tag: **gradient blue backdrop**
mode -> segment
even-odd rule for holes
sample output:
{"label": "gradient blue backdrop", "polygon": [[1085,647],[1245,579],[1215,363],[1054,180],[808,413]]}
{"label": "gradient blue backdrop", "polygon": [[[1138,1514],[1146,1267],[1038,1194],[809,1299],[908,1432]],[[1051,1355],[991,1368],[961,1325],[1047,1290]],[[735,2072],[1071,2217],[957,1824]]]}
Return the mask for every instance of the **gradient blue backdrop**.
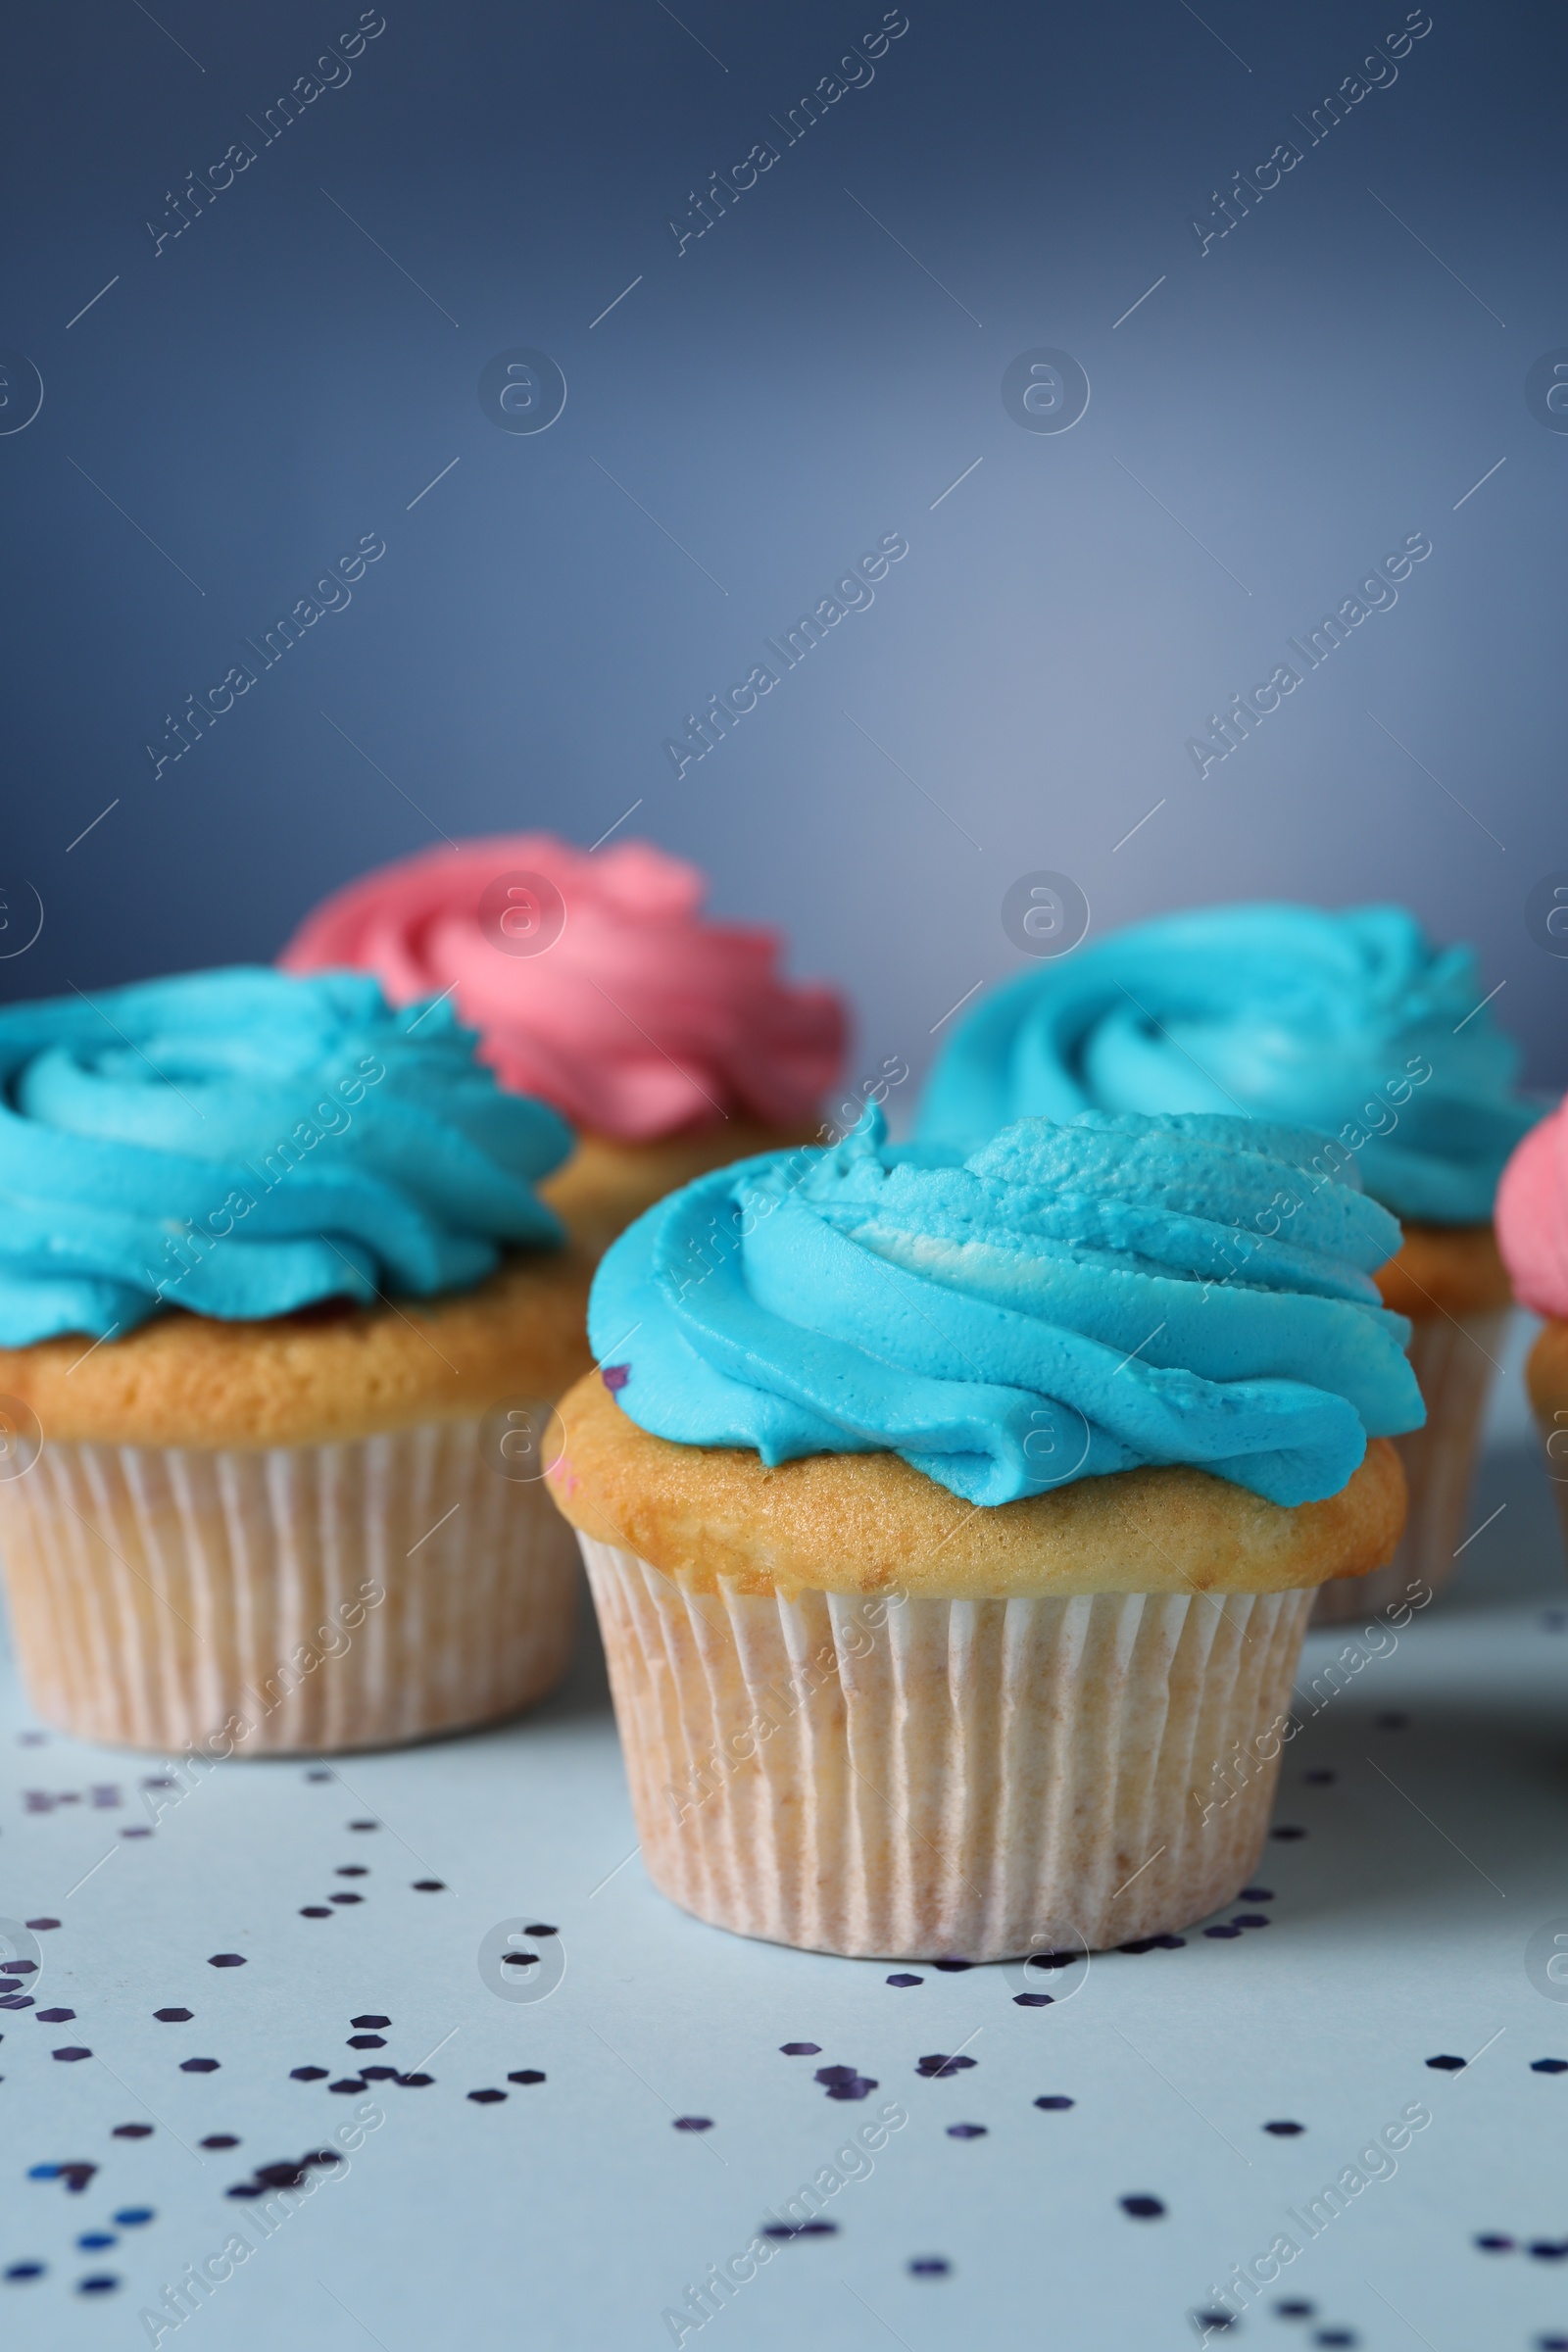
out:
{"label": "gradient blue backdrop", "polygon": [[[385,31],[270,146],[254,126],[360,10],[284,0],[265,11],[89,3],[18,22],[6,111],[8,290],[0,336],[42,372],[42,412],[0,445],[9,546],[7,791],[0,877],[42,894],[43,935],[0,968],[0,991],[27,995],[271,953],[319,893],[373,861],[465,831],[546,824],[587,845],[618,819],[709,867],[718,909],[786,925],[797,970],[841,981],[858,1006],[858,1070],[898,1053],[919,1069],[954,1000],[1019,962],[999,922],[1006,885],[1039,866],[1074,874],[1102,927],[1165,906],[1239,895],[1407,899],[1441,937],[1470,937],[1540,1082],[1560,1081],[1567,970],[1526,936],[1530,885],[1568,860],[1559,718],[1568,442],[1526,409],[1527,368],[1568,335],[1563,261],[1562,21],[1544,10],[1445,7],[1383,86],[1313,146],[1300,123],[1407,12],[1390,4],[1016,10],[910,6],[873,75],[788,148],[777,124],[884,12],[838,5],[385,6]],[[1200,781],[1185,741],[1410,532],[1434,554],[1239,753]],[[662,741],[887,532],[910,554],[712,756],[675,780]],[[155,776],[144,744],[366,533],[387,554],[186,758]],[[550,352],[569,384],[564,414],[537,437],[498,430],[476,397],[485,361],[519,344]],[[1065,347],[1089,372],[1089,412],[1061,436],[1020,430],[1000,398],[1007,362],[1036,345]],[[1287,138],[1303,160],[1231,234],[1200,253],[1190,220]],[[709,234],[676,251],[691,192],[772,137],[780,160]],[[242,138],[257,159],[176,240],[165,198]]]}

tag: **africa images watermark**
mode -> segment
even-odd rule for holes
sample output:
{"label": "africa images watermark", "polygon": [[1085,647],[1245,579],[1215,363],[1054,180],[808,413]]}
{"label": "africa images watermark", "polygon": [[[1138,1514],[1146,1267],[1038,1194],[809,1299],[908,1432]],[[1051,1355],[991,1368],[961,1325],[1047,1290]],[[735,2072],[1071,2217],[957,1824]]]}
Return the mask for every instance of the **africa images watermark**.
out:
{"label": "africa images watermark", "polygon": [[1372,1662],[1392,1656],[1398,1645],[1397,1636],[1435,1596],[1432,1588],[1421,1579],[1411,1579],[1401,1599],[1390,1604],[1364,1627],[1361,1639],[1346,1641],[1337,1657],[1324,1664],[1312,1678],[1304,1715],[1280,1713],[1246,1744],[1236,1741],[1230,1756],[1211,1765],[1209,1791],[1189,1790],[1202,1827],[1241,1793],[1257,1771],[1271,1769],[1287,1744]]}
{"label": "africa images watermark", "polygon": [[374,1054],[361,1057],[354,1072],[342,1076],[283,1139],[261,1158],[265,1176],[245,1161],[259,1188],[256,1195],[242,1188],[230,1191],[222,1203],[208,1212],[201,1222],[187,1221],[165,1236],[163,1269],[144,1268],[144,1279],[161,1304],[182,1303],[172,1295],[204,1264],[208,1253],[233,1235],[237,1225],[285,1180],[323,1140],[344,1135],[352,1124],[352,1109],[363,1102],[368,1090],[386,1077],[386,1067]]}
{"label": "africa images watermark", "polygon": [[[367,533],[317,581],[314,594],[303,596],[263,634],[264,652],[250,637],[243,640],[263,670],[270,669],[296,642],[328,612],[343,612],[353,600],[348,583],[361,581],[368,566],[386,554],[386,542],[378,533]],[[230,666],[223,679],[200,698],[189,693],[177,719],[172,711],[165,713],[163,750],[150,740],[143,744],[157,781],[166,765],[177,762],[258,681],[259,672],[244,662]]]}
{"label": "africa images watermark", "polygon": [[[840,59],[838,72],[820,76],[814,88],[787,110],[789,126],[770,117],[783,135],[785,151],[796,144],[851,90],[865,90],[876,76],[872,61],[885,58],[891,43],[909,30],[909,20],[901,10],[888,10],[878,30],[862,35],[855,48]],[[671,216],[665,223],[675,243],[677,258],[684,258],[688,246],[707,235],[781,158],[781,151],[766,139],[754,143],[748,155],[726,174],[710,170],[703,192],[691,189],[685,226]]]}
{"label": "africa images watermark", "polygon": [[372,2098],[354,2108],[354,2120],[339,2127],[333,2136],[338,2146],[314,2149],[297,2167],[267,2167],[243,2210],[233,2215],[233,2227],[224,2243],[199,2263],[187,2264],[177,2284],[163,2286],[160,2304],[142,2307],[137,2316],[148,2343],[156,2348],[201,2312],[205,2305],[318,2188],[323,2180],[343,2180],[353,2169],[348,2156],[361,2150],[368,2135],[385,2124],[385,2111]]}
{"label": "africa images watermark", "polygon": [[774,2257],[781,2245],[804,2233],[833,2227],[820,2219],[829,2201],[851,2182],[868,2179],[874,2170],[873,2155],[883,2151],[892,2133],[905,2128],[909,2119],[907,2110],[896,2099],[879,2108],[876,2121],[862,2125],[816,2174],[776,2209],[769,2209],[764,2226],[746,2246],[722,2264],[709,2264],[701,2286],[687,2283],[681,2305],[666,2307],[660,2316],[677,2348],[720,2315],[726,2306]]}
{"label": "africa images watermark", "polygon": [[228,1759],[321,1665],[349,1654],[353,1634],[362,1627],[368,1614],[385,1602],[386,1588],[370,1577],[361,1581],[354,1595],[339,1601],[309,1641],[296,1644],[287,1659],[279,1660],[269,1677],[258,1680],[244,1694],[255,1707],[255,1719],[232,1710],[221,1727],[207,1734],[201,1742],[189,1740],[181,1759],[165,1758],[163,1776],[142,1781],[142,1804],[153,1829],[159,1827],[163,1817],[205,1784],[204,1776]]}
{"label": "africa images watermark", "polygon": [[886,579],[890,565],[906,556],[910,547],[902,532],[884,534],[875,550],[864,556],[784,636],[783,646],[768,637],[762,641],[777,667],[766,662],[755,664],[744,681],[721,695],[710,695],[703,713],[687,712],[684,737],[667,737],[662,747],[679,780],[693,763],[700,761],[781,681],[850,612],[868,610],[875,600],[872,584]]}
{"label": "africa images watermark", "polygon": [[[368,43],[386,29],[386,19],[373,9],[361,13],[358,27],[336,36],[336,51],[319,56],[315,73],[297,75],[290,92],[282,94],[265,112],[266,128],[247,116],[261,137],[263,149],[270,145],[327,89],[342,90],[353,77],[347,60],[362,57]],[[163,227],[149,219],[145,223],[155,258],[162,258],[164,246],[184,234],[198,217],[234,184],[237,176],[258,160],[258,151],[243,139],[231,142],[223,156],[202,175],[188,170],[179,194],[167,190]]]}
{"label": "africa images watermark", "polygon": [[1209,737],[1189,736],[1185,748],[1201,779],[1217,761],[1225,760],[1302,682],[1306,673],[1319,667],[1373,612],[1390,611],[1399,601],[1395,583],[1408,580],[1414,564],[1432,554],[1432,541],[1423,531],[1407,535],[1401,548],[1388,557],[1306,636],[1304,644],[1294,637],[1286,640],[1288,648],[1304,666],[1298,670],[1288,662],[1275,666],[1268,679],[1250,694],[1233,694],[1225,712],[1211,711],[1206,721]]}
{"label": "africa images watermark", "polygon": [[[1393,1136],[1399,1122],[1399,1110],[1407,1105],[1416,1088],[1432,1080],[1434,1067],[1424,1054],[1408,1056],[1403,1071],[1383,1084],[1381,1091],[1368,1097],[1357,1116],[1345,1121],[1338,1137],[1327,1138],[1301,1173],[1311,1175],[1310,1192],[1320,1192],[1326,1184],[1343,1180],[1344,1170],[1353,1164],[1355,1154],[1372,1142]],[[1200,1290],[1205,1303],[1212,1289],[1238,1277],[1266,1241],[1273,1240],[1304,1204],[1298,1192],[1282,1189],[1253,1217],[1254,1235],[1239,1225],[1229,1229],[1228,1238],[1216,1246],[1224,1270],[1204,1277]]]}
{"label": "africa images watermark", "polygon": [[749,1719],[688,1768],[683,1784],[667,1783],[663,1792],[677,1828],[757,1759],[761,1746],[823,1689],[840,1682],[844,1660],[865,1658],[876,1646],[875,1636],[886,1624],[891,1611],[908,1601],[905,1589],[895,1586],[858,1597],[835,1623],[835,1639],[821,1643],[812,1655],[796,1661],[785,1685],[764,1687]]}
{"label": "africa images watermark", "polygon": [[901,1056],[887,1056],[879,1073],[860,1081],[858,1096],[847,1096],[838,1106],[839,1118],[821,1123],[816,1144],[797,1146],[783,1157],[790,1174],[785,1192],[753,1193],[745,1205],[730,1198],[725,1213],[710,1212],[705,1233],[687,1236],[686,1262],[673,1276],[676,1304],[722,1267],[763,1222],[791,1198],[816,1165],[821,1150],[836,1148],[858,1123],[868,1103],[884,1104],[892,1088],[907,1080],[910,1065]]}
{"label": "africa images watermark", "polygon": [[[1390,89],[1398,76],[1396,61],[1408,58],[1415,41],[1433,30],[1433,19],[1423,11],[1410,11],[1403,28],[1386,37],[1362,62],[1361,70],[1344,76],[1337,90],[1326,94],[1310,112],[1310,124],[1293,118],[1306,134],[1308,147],[1316,147],[1375,89]],[[1228,236],[1304,158],[1304,151],[1290,140],[1278,143],[1264,163],[1253,167],[1250,177],[1236,170],[1225,192],[1215,189],[1210,199],[1212,209],[1206,220],[1194,216],[1189,223],[1203,258],[1212,244]]]}
{"label": "africa images watermark", "polygon": [[1311,2199],[1303,2199],[1301,2209],[1287,2207],[1284,2218],[1291,2228],[1276,2234],[1268,2247],[1246,2263],[1234,2265],[1225,2285],[1211,2284],[1208,2293],[1212,2307],[1191,2315],[1200,2343],[1234,2327],[1248,2306],[1264,2292],[1374,2181],[1391,2180],[1398,2170],[1397,2157],[1409,2148],[1413,2136],[1431,2126],[1433,2112],[1421,2101],[1405,2104],[1398,2117],[1384,2126]]}

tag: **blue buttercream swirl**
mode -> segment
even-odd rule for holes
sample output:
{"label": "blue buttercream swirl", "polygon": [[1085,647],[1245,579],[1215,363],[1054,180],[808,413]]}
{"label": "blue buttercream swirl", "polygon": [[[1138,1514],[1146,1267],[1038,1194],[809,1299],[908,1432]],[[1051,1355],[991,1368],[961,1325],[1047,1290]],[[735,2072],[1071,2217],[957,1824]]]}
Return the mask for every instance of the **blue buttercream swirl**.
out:
{"label": "blue buttercream swirl", "polygon": [[1469,947],[1433,948],[1413,916],[1396,906],[1332,912],[1295,905],[1249,905],[1186,912],[1128,927],[1058,961],[1040,964],[985,996],[947,1042],[924,1091],[917,1131],[924,1138],[970,1148],[1023,1115],[1066,1119],[1084,1108],[1134,1112],[1235,1111],[1321,1131],[1358,1158],[1366,1190],[1405,1220],[1456,1226],[1488,1220],[1503,1163],[1541,1110],[1515,1093],[1518,1050],[1495,1025]]}
{"label": "blue buttercream swirl", "polygon": [[0,1346],[22,1346],[64,1333],[124,1334],[171,1304],[223,1319],[273,1317],[335,1294],[366,1301],[387,1292],[423,1296],[470,1286],[498,1266],[504,1244],[557,1245],[564,1230],[530,1188],[571,1149],[570,1129],[545,1104],[501,1091],[446,1002],[391,1011],[374,978],[351,972],[297,978],[265,968],[233,967],[0,1009]]}
{"label": "blue buttercream swirl", "polygon": [[1145,1464],[1191,1463],[1285,1505],[1320,1498],[1345,1487],[1372,1436],[1419,1427],[1425,1411],[1404,1351],[1409,1323],[1382,1307],[1370,1273],[1399,1246],[1396,1220],[1348,1181],[1311,1172],[1316,1137],[1237,1116],[1081,1114],[1065,1124],[1023,1118],[966,1158],[956,1149],[889,1146],[875,1106],[838,1148],[763,1155],[698,1179],[639,1218],[606,1253],[590,1296],[590,1342],[621,1407],[647,1432],[685,1444],[754,1448],[767,1464],[820,1452],[891,1451],[973,1503],[995,1506],[1066,1482]]}

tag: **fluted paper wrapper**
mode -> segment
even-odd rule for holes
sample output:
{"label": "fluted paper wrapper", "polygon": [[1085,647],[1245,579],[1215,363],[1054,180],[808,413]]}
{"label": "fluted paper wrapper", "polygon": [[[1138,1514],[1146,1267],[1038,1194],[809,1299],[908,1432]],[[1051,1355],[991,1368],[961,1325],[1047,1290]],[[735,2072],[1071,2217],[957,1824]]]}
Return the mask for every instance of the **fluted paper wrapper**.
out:
{"label": "fluted paper wrapper", "polygon": [[1315,1627],[1363,1620],[1425,1590],[1429,1597],[1450,1583],[1458,1568],[1483,1419],[1507,1318],[1506,1308],[1455,1317],[1439,1314],[1413,1321],[1408,1354],[1428,1411],[1424,1427],[1394,1439],[1406,1473],[1409,1506],[1404,1534],[1391,1563],[1359,1579],[1339,1579],[1322,1587],[1310,1621]]}
{"label": "fluted paper wrapper", "polygon": [[1553,1487],[1565,1544],[1568,1549],[1568,1392],[1545,1366],[1561,1360],[1559,1345],[1565,1319],[1546,1317],[1527,1368],[1527,1381],[1542,1444],[1545,1469]]}
{"label": "fluted paper wrapper", "polygon": [[540,1485],[501,1475],[481,1448],[481,1422],[467,1419],[336,1444],[249,1450],[46,1443],[29,1472],[0,1485],[0,1542],[22,1672],[39,1715],[83,1739],[172,1752],[196,1743],[240,1755],[345,1750],[405,1741],[502,1716],[543,1695],[566,1670],[573,1639],[578,1571],[569,1534]]}
{"label": "fluted paper wrapper", "polygon": [[1181,1928],[1235,1895],[1257,1863],[1311,1592],[880,1601],[864,1594],[692,1593],[629,1552],[580,1536],[605,1642],[645,1864],[662,1892],[703,1919],[748,1936],[846,1955],[985,1961],[1117,1942]]}

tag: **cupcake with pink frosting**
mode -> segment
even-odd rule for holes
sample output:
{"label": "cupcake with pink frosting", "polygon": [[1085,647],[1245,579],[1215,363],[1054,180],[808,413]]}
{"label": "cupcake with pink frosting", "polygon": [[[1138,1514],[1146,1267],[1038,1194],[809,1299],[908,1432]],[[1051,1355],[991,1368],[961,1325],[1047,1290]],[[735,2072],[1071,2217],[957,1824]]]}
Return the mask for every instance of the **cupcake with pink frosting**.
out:
{"label": "cupcake with pink frosting", "polygon": [[1527,1364],[1527,1382],[1568,1538],[1568,1103],[1567,1100],[1520,1143],[1503,1172],[1496,1202],[1497,1242],[1519,1301],[1546,1319]]}
{"label": "cupcake with pink frosting", "polygon": [[378,868],[330,895],[305,919],[278,960],[297,974],[346,966],[373,971],[394,1005],[448,994],[504,1087],[544,1100],[565,1116],[581,1140],[570,1163],[544,1191],[577,1237],[597,1251],[657,1199],[717,1165],[819,1136],[820,1102],[841,1072],[847,1034],[845,1004],[831,989],[786,982],[777,932],[705,919],[706,879],[695,867],[638,840],[586,854],[546,833],[493,836],[416,855]]}

